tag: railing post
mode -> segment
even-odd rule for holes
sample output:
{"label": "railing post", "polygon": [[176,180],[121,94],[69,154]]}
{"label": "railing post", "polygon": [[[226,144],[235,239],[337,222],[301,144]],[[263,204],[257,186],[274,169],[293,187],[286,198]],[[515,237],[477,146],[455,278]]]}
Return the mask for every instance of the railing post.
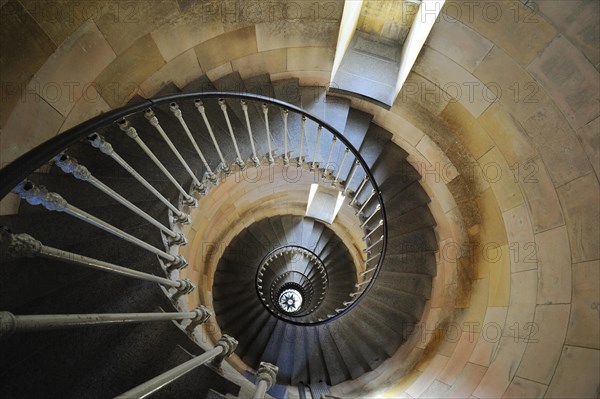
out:
{"label": "railing post", "polygon": [[66,251],[44,245],[39,241],[27,234],[13,234],[3,225],[0,229],[0,242],[6,246],[6,250],[9,255],[15,257],[34,257],[39,256],[72,264],[91,268],[127,277],[153,282],[169,288],[174,288],[178,291],[173,295],[178,295],[175,299],[190,292],[195,288],[189,280],[173,280],[130,269],[92,258]]}
{"label": "railing post", "polygon": [[281,112],[283,113],[284,131],[284,146],[283,163],[286,167],[289,163],[288,142],[288,113],[289,113],[287,109],[285,109]]}
{"label": "railing post", "polygon": [[198,317],[197,312],[193,312],[147,313],[83,314],[64,314],[42,315],[25,315],[21,316],[15,315],[9,312],[0,312],[0,338],[5,338],[15,333],[44,331],[70,328],[106,325],[179,320],[194,319]]}
{"label": "railing post", "polygon": [[245,100],[241,100],[241,106],[244,113],[251,146],[252,150],[252,160],[256,168],[260,166],[260,161],[258,157],[257,158],[256,150],[253,138],[252,130],[248,112],[248,106]]}
{"label": "railing post", "polygon": [[193,197],[188,194],[150,149],[139,136],[136,129],[125,119],[123,119],[117,122],[121,130],[126,133],[128,137],[132,138],[155,164],[165,175],[178,190],[179,190],[183,197],[183,204],[194,207],[197,207],[197,202]]}
{"label": "railing post", "polygon": [[201,115],[203,119],[205,125],[208,131],[219,157],[221,161],[221,169],[226,176],[230,175],[231,171],[226,162],[222,153],[219,145],[216,139],[211,125],[207,117],[205,108],[202,100],[198,99],[194,101],[195,106]]}
{"label": "railing post", "polygon": [[274,163],[273,155],[272,154],[272,150],[271,137],[269,125],[268,108],[267,104],[263,102],[262,107],[265,120],[265,126],[267,139],[268,147],[268,155],[267,157],[269,165],[273,165]]}
{"label": "railing post", "polygon": [[317,157],[317,153],[319,149],[320,144],[320,140],[322,132],[322,127],[320,124],[317,129],[317,132],[315,146],[313,152],[313,157],[310,169],[312,171],[314,171],[318,163],[316,157]]}
{"label": "railing post", "polygon": [[168,267],[180,269],[187,266],[187,261],[181,256],[172,255],[153,246],[136,237],[135,237],[100,219],[78,208],[71,205],[62,197],[56,193],[50,192],[43,186],[36,186],[32,182],[25,180],[18,185],[13,191],[22,199],[26,200],[30,205],[41,205],[51,211],[64,212],[69,215],[91,224],[126,241],[130,242],[144,249],[157,255],[169,263]]}
{"label": "railing post", "polygon": [[354,177],[358,167],[361,163],[357,160],[356,160],[353,165],[349,174],[349,175],[348,179],[344,182],[344,190],[343,194],[346,195],[349,190],[349,188]]}
{"label": "railing post", "polygon": [[339,179],[340,174],[342,170],[347,157],[349,152],[349,148],[346,147],[344,151],[342,159],[339,167],[334,179],[332,183],[332,185],[335,185]]}
{"label": "railing post", "polygon": [[183,118],[181,111],[176,103],[171,103],[169,107],[172,112],[179,122],[200,158],[206,170],[206,174],[205,177],[213,183],[213,184],[217,182],[217,178],[210,167],[206,159],[200,149],[197,143]]}
{"label": "railing post", "polygon": [[93,147],[98,149],[102,153],[110,157],[114,160],[161,201],[166,206],[170,209],[176,217],[176,223],[190,224],[191,220],[190,217],[178,209],[167,199],[159,192],[144,178],[120,156],[114,150],[111,144],[105,140],[102,136],[97,133],[94,133],[88,136],[88,140]]}
{"label": "railing post", "polygon": [[186,330],[190,333],[198,326],[206,322],[213,315],[203,304],[193,311],[197,313],[197,317],[191,320],[189,324],[186,326]]}
{"label": "railing post", "polygon": [[305,131],[306,120],[307,120],[306,116],[302,116],[301,123],[300,145],[299,150],[299,154],[297,162],[297,167],[301,167],[303,162],[303,155],[302,157],[304,143]]}
{"label": "railing post", "polygon": [[191,177],[194,183],[193,188],[196,191],[202,194],[206,193],[207,189],[206,185],[202,182],[200,182],[183,157],[172,142],[160,124],[152,109],[148,109],[143,112],[145,117],[149,122],[159,133],[163,139]]}
{"label": "railing post", "polygon": [[228,109],[225,101],[222,97],[218,102],[225,118],[228,128],[237,156],[236,163],[241,170],[244,170],[246,167],[239,150],[238,146],[228,113]]}
{"label": "railing post", "polygon": [[162,231],[168,238],[168,245],[187,245],[187,240],[183,234],[175,232],[168,228],[125,198],[121,195],[113,190],[91,174],[85,166],[78,163],[76,159],[70,157],[65,153],[57,155],[54,159],[54,163],[64,172],[73,175],[75,178],[89,183],[120,203]]}
{"label": "railing post", "polygon": [[141,399],[147,397],[158,390],[174,381],[196,368],[214,359],[220,359],[220,363],[226,357],[232,354],[237,346],[237,341],[228,335],[223,335],[213,349],[209,350],[201,355],[193,358],[182,364],[132,389],[116,397],[119,399],[133,399],[131,398]]}
{"label": "railing post", "polygon": [[276,376],[278,372],[278,367],[272,364],[265,362],[261,362],[257,371],[255,383],[256,383],[256,390],[253,399],[264,399],[267,391],[275,384],[276,380]]}

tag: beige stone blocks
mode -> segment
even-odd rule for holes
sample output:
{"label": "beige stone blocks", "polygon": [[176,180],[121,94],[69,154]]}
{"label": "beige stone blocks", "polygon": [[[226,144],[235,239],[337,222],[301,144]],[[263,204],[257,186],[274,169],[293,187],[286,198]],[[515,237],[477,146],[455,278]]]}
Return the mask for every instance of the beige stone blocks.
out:
{"label": "beige stone blocks", "polygon": [[457,20],[447,17],[442,17],[437,20],[427,40],[426,44],[430,47],[443,54],[468,71],[472,73],[493,46],[491,42],[469,27]]}
{"label": "beige stone blocks", "polygon": [[[457,102],[450,102],[446,107],[440,116],[447,124],[449,129],[460,139],[462,143],[469,151],[473,158],[478,159],[493,147],[494,143],[490,137],[480,124],[463,105]],[[482,115],[486,115],[494,105],[493,105]]]}
{"label": "beige stone blocks", "polygon": [[170,61],[184,52],[220,35],[225,32],[223,24],[220,20],[215,21],[211,20],[206,20],[208,16],[199,9],[197,14],[192,12],[180,15],[172,22],[166,23],[159,27],[151,33],[163,57],[166,61]]}
{"label": "beige stone blocks", "polygon": [[572,398],[590,398],[597,397],[598,389],[598,377],[600,369],[600,351],[595,349],[591,349],[565,345],[562,352],[557,369],[547,392],[545,398],[559,399]]}
{"label": "beige stone blocks", "polygon": [[566,344],[591,348],[600,349],[600,319],[599,315],[600,309],[600,261],[597,260],[593,261],[573,264],[572,269],[573,297],[572,295],[571,312],[566,340]]}
{"label": "beige stone blocks", "polygon": [[534,237],[529,212],[525,204],[522,204],[502,213],[507,233],[509,256],[511,264],[511,272],[514,273],[538,268],[537,246]]}
{"label": "beige stone blocks", "polygon": [[7,3],[3,2],[0,10],[2,14],[2,24],[0,24],[0,46],[2,53],[1,74],[0,78],[2,85],[2,95],[0,111],[0,125],[4,128],[10,114],[19,101],[21,95],[30,79],[46,61],[54,51],[56,46],[27,10],[17,1]]}
{"label": "beige stone blocks", "polygon": [[547,385],[542,384],[529,380],[518,377],[515,377],[505,392],[502,397],[503,399],[508,398],[522,399],[523,398],[542,398],[547,390]]}
{"label": "beige stone blocks", "polygon": [[139,87],[144,81],[165,64],[164,60],[150,34],[142,37],[134,43],[126,50],[120,54],[111,64],[106,67],[96,80],[97,86],[102,96],[111,107],[115,108],[126,102],[133,94],[139,90]]}
{"label": "beige stone blocks", "polygon": [[527,65],[538,55],[557,34],[556,30],[544,19],[534,13],[521,2],[517,0],[493,2],[480,2],[456,1],[452,0],[445,3],[444,10],[447,19],[458,19],[504,50],[521,65]]}
{"label": "beige stone blocks", "polygon": [[91,101],[94,97],[94,82],[96,77],[117,57],[102,34],[90,19],[81,25],[79,29],[71,34],[60,46],[38,71],[28,85],[28,90],[36,92],[64,116],[68,115],[75,103],[82,97],[86,101]]}
{"label": "beige stone blocks", "polygon": [[478,79],[468,71],[441,53],[432,49],[425,49],[415,63],[413,70],[438,86],[447,98],[457,101],[467,109],[474,117],[478,117],[488,107],[496,100],[495,94],[491,91]]}
{"label": "beige stone blocks", "polygon": [[256,36],[255,27],[252,26],[228,32],[206,41],[194,47],[201,67],[204,71],[208,71],[234,59],[240,58],[257,52]]}
{"label": "beige stone blocks", "polygon": [[286,71],[287,63],[287,53],[286,49],[279,49],[268,51],[255,53],[231,61],[233,70],[238,71],[243,79],[267,73],[277,73]]}
{"label": "beige stone blocks", "polygon": [[598,239],[600,235],[600,226],[598,223],[598,216],[600,213],[600,189],[595,174],[591,173],[562,186],[557,191],[565,216],[571,251],[572,262],[577,263],[583,261],[600,259],[600,243]]}
{"label": "beige stone blocks", "polygon": [[333,64],[335,50],[327,47],[301,47],[297,48],[287,48],[287,71],[302,71],[306,70],[313,71],[331,71]]}
{"label": "beige stone blocks", "polygon": [[337,41],[339,26],[339,21],[335,19],[329,19],[303,20],[300,19],[292,21],[281,20],[270,22],[260,23],[256,25],[256,36],[258,51],[265,51],[283,48],[296,47],[322,47],[335,48]]}
{"label": "beige stone blocks", "polygon": [[566,332],[566,327],[569,319],[570,307],[567,303],[560,305],[538,305],[535,312],[535,318],[532,323],[517,326],[528,334],[522,338],[528,344],[517,372],[518,376],[547,385],[550,383],[561,354]]}
{"label": "beige stone blocks", "polygon": [[153,74],[140,85],[140,89],[145,97],[151,97],[166,85],[171,82],[175,84],[178,88],[182,88],[195,79],[201,76],[203,72],[199,64],[194,49],[189,49],[168,62]]}
{"label": "beige stone blocks", "polygon": [[564,37],[559,36],[545,49],[543,53],[528,66],[527,70],[538,79],[552,97],[554,101],[565,115],[571,125],[577,128],[586,124],[599,115],[598,105],[600,101],[600,77],[595,67]]}
{"label": "beige stone blocks", "polygon": [[554,229],[539,233],[535,235],[535,240],[536,248],[535,255],[538,261],[538,277],[537,304],[546,304],[569,303],[571,300],[571,254],[569,244],[569,239],[566,227],[562,226]]}

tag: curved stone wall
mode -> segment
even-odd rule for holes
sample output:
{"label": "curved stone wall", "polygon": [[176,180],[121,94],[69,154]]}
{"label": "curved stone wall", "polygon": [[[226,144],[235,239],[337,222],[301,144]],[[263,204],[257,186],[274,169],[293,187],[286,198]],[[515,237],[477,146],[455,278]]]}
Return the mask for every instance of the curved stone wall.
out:
{"label": "curved stone wall", "polygon": [[[423,174],[422,182],[433,199],[431,207],[437,219],[441,247],[438,272],[426,324],[414,337],[416,346],[410,351],[416,365],[400,381],[392,371],[395,357],[364,378],[334,388],[339,395],[364,391],[388,397],[550,397],[593,397],[598,394],[600,281],[599,210],[599,62],[598,1],[564,1],[518,0],[492,2],[448,1],[395,106],[389,112],[355,99],[352,105],[376,115],[374,121],[393,133],[395,142],[409,152],[411,161]],[[0,32],[2,54],[1,163],[6,163],[52,136],[96,114],[122,104],[135,94],[152,95],[170,81],[181,87],[203,73],[214,79],[237,69],[244,78],[268,71],[273,79],[299,77],[303,85],[328,83],[343,1],[269,3],[272,7],[252,2],[192,2],[183,0],[114,3],[106,0],[68,3],[23,0],[2,2]],[[11,213],[18,204],[13,196],[2,201],[2,212]]]}

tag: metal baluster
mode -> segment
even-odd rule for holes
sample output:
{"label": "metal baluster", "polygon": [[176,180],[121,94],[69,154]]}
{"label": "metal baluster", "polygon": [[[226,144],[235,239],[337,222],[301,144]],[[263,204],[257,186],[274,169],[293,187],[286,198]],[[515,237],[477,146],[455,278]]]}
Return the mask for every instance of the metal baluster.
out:
{"label": "metal baluster", "polygon": [[225,100],[221,98],[218,101],[225,118],[231,138],[233,142],[237,157],[236,163],[242,171],[246,168],[245,163],[242,158],[235,137],[231,123],[229,118],[227,106]]}
{"label": "metal baluster", "polygon": [[50,192],[43,186],[36,186],[32,182],[25,180],[18,185],[13,191],[22,199],[26,200],[30,205],[41,205],[51,211],[63,212],[95,226],[105,231],[140,247],[155,254],[170,263],[166,266],[170,269],[180,269],[187,266],[187,261],[181,256],[172,255],[157,248],[147,243],[140,239],[129,234],[78,208],[71,205],[62,197],[56,193]]}
{"label": "metal baluster", "polygon": [[356,215],[357,215],[361,214],[364,209],[369,202],[375,195],[376,193],[374,189],[373,189],[370,194],[369,196],[364,202],[360,208],[356,213]]}
{"label": "metal baluster", "polygon": [[136,130],[127,120],[123,119],[118,122],[120,129],[136,142],[146,154],[165,175],[178,190],[179,190],[183,197],[183,204],[194,207],[198,206],[196,199],[189,195],[160,161],[141,139]]}
{"label": "metal baluster", "polygon": [[288,142],[288,111],[289,110],[285,109],[281,112],[283,113],[284,129],[284,146],[283,163],[286,167],[289,163]]}
{"label": "metal baluster", "polygon": [[366,275],[367,274],[376,270],[377,269],[376,265],[375,267],[368,269],[361,273],[359,274],[362,276]]}
{"label": "metal baluster", "polygon": [[377,229],[383,225],[383,220],[380,220],[376,226],[376,227],[371,230],[368,234],[363,237],[363,241],[366,241]]}
{"label": "metal baluster", "polygon": [[367,280],[366,280],[360,283],[355,284],[355,287],[358,288],[359,288],[364,285],[368,284],[371,280],[371,279]]}
{"label": "metal baluster", "polygon": [[271,137],[269,125],[268,111],[268,107],[266,103],[262,103],[262,107],[265,120],[265,125],[267,138],[268,148],[268,159],[269,165],[273,165],[274,164],[274,160],[272,154],[272,150]]}
{"label": "metal baluster", "polygon": [[322,130],[322,126],[320,124],[317,129],[316,141],[315,146],[313,152],[313,157],[310,169],[312,171],[314,171],[316,167],[317,162],[316,158],[318,149],[319,149]]}
{"label": "metal baluster", "polygon": [[211,126],[208,120],[203,102],[200,100],[195,100],[195,105],[202,117],[216,150],[221,161],[221,169],[227,176],[231,174],[231,171],[226,162],[218,144]]}
{"label": "metal baluster", "polygon": [[190,167],[168,136],[160,124],[152,109],[147,109],[143,112],[145,117],[149,122],[159,133],[163,139],[180,162],[193,180],[193,184],[192,189],[200,193],[205,194],[207,189],[204,183],[200,182]]}
{"label": "metal baluster", "polygon": [[370,262],[381,255],[381,251],[377,253],[371,257],[366,260],[365,263],[369,263]]}
{"label": "metal baluster", "polygon": [[217,178],[215,174],[210,167],[206,159],[200,149],[197,143],[183,118],[181,111],[176,103],[170,103],[170,109],[173,113],[180,123],[186,134],[200,158],[206,170],[206,178],[214,184],[217,182]]}
{"label": "metal baluster", "polygon": [[306,120],[307,120],[306,116],[302,116],[301,123],[300,145],[299,151],[299,155],[297,163],[297,167],[301,167],[303,162],[302,151],[303,153],[303,145],[305,133],[305,128]]}
{"label": "metal baluster", "polygon": [[82,327],[149,322],[181,320],[193,319],[200,317],[199,312],[193,311],[191,312],[147,313],[83,314],[28,315],[15,315],[9,312],[0,312],[0,338],[5,338],[15,333],[44,331]]}
{"label": "metal baluster", "polygon": [[322,176],[324,179],[328,174],[328,167],[330,163],[334,147],[337,140],[337,137],[333,135],[332,140],[328,154],[327,160],[325,164]]}
{"label": "metal baluster", "polygon": [[75,178],[89,183],[120,203],[156,227],[169,237],[168,239],[169,245],[183,245],[187,244],[187,240],[183,234],[177,233],[162,224],[158,221],[102,182],[91,174],[89,170],[84,166],[78,163],[76,159],[72,158],[65,154],[59,154],[54,159],[54,163],[64,172],[73,175]]}
{"label": "metal baluster", "polygon": [[87,267],[122,276],[156,283],[169,288],[174,288],[178,291],[174,294],[171,299],[176,300],[181,296],[192,292],[195,288],[190,279],[178,280],[173,280],[134,270],[99,260],[74,253],[43,245],[40,241],[27,234],[13,234],[7,228],[3,227],[0,230],[0,241],[5,242],[7,246],[7,253],[13,257],[34,257],[39,256],[44,258],[56,260],[76,265]]}
{"label": "metal baluster", "polygon": [[182,364],[128,391],[116,397],[116,399],[129,399],[133,398],[140,399],[145,398],[154,393],[166,385],[171,383],[194,369],[213,360],[213,363],[219,368],[224,358],[232,354],[237,346],[238,342],[228,335],[223,335],[214,348],[198,356],[193,358]]}
{"label": "metal baluster", "polygon": [[354,196],[350,203],[350,205],[353,205],[356,201],[361,192],[368,180],[368,176],[365,176],[365,177],[361,183]]}
{"label": "metal baluster", "polygon": [[350,171],[348,180],[344,183],[345,187],[343,194],[346,195],[349,190],[349,188],[354,177],[358,167],[360,164],[361,163],[357,160],[356,160],[352,167],[351,171]]}
{"label": "metal baluster", "polygon": [[264,399],[265,395],[268,390],[276,381],[276,376],[278,372],[278,367],[266,362],[260,362],[260,364],[256,374],[255,382],[256,384],[256,390],[253,399]]}
{"label": "metal baluster", "polygon": [[363,250],[363,252],[368,253],[378,244],[383,241],[384,237],[383,234],[380,238],[368,247]]}
{"label": "metal baluster", "polygon": [[252,156],[252,160],[255,166],[258,167],[260,166],[260,161],[258,157],[257,157],[255,145],[253,139],[253,137],[251,125],[248,112],[248,106],[245,100],[241,100],[241,104],[244,114],[251,145],[253,155]]}
{"label": "metal baluster", "polygon": [[104,154],[109,156],[121,166],[153,194],[176,215],[176,222],[186,224],[192,223],[190,217],[186,214],[178,209],[167,199],[159,192],[144,178],[120,156],[115,152],[111,144],[106,141],[102,136],[96,133],[94,133],[87,137],[93,147],[99,149]]}
{"label": "metal baluster", "polygon": [[379,204],[377,204],[376,208],[375,208],[370,216],[362,223],[360,227],[361,229],[365,227],[366,225],[374,216],[381,208],[381,205]]}
{"label": "metal baluster", "polygon": [[332,181],[332,185],[335,185],[339,179],[340,174],[342,170],[348,154],[349,152],[349,148],[346,147],[344,151],[343,157],[333,182]]}

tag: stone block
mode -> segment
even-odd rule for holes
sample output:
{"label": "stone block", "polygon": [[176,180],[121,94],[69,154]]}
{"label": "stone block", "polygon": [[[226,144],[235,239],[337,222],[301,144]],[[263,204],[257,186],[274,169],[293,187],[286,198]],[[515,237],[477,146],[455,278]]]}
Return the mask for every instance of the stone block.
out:
{"label": "stone block", "polygon": [[546,385],[550,383],[562,351],[570,310],[570,304],[564,304],[562,305],[538,305],[536,309],[535,319],[531,324],[519,326],[519,329],[529,331],[529,335],[523,339],[528,344],[517,372],[518,376],[541,383]]}
{"label": "stone block", "polygon": [[424,77],[437,85],[442,91],[442,95],[446,97],[451,101],[457,101],[462,105],[476,118],[496,100],[496,96],[478,79],[468,71],[457,64],[441,53],[432,49],[425,49],[418,58],[413,67],[413,70]]}
{"label": "stone block", "polygon": [[165,62],[160,53],[155,43],[150,35],[146,35],[137,40],[133,45],[119,55],[98,77],[96,81],[96,88],[109,105],[114,108],[120,106],[125,102],[138,90],[141,83],[163,66]]}
{"label": "stone block", "polygon": [[505,51],[521,65],[527,65],[539,54],[557,34],[556,30],[544,19],[534,13],[522,3],[517,1],[485,2],[467,2],[451,0],[445,3],[443,11],[448,19],[458,19],[463,23],[476,31]]}
{"label": "stone block", "polygon": [[2,24],[0,24],[0,47],[2,51],[1,74],[2,94],[0,112],[0,125],[4,128],[11,112],[18,102],[28,82],[54,51],[56,46],[28,11],[18,1],[2,2],[0,10],[2,14]]}
{"label": "stone block", "polygon": [[339,31],[339,22],[335,20],[320,20],[312,21],[299,19],[291,21],[282,20],[256,24],[256,36],[258,51],[266,51],[283,48],[294,47],[326,47],[334,49],[336,45]]}
{"label": "stone block", "polygon": [[528,210],[526,204],[522,204],[502,213],[509,243],[508,247],[512,273],[538,268],[537,249]]}
{"label": "stone block", "polygon": [[463,399],[469,397],[479,384],[488,368],[472,363],[468,363],[461,372],[456,381],[448,391],[445,396],[447,398]]}
{"label": "stone block", "polygon": [[308,47],[304,47],[300,48],[287,48],[287,70],[290,71],[304,70],[317,71],[331,71],[333,64],[335,51],[330,48]]}
{"label": "stone block", "polygon": [[488,367],[493,359],[494,359],[497,348],[502,336],[502,331],[505,321],[507,313],[507,307],[487,307],[485,318],[480,326],[479,335],[477,343],[470,358],[470,362],[481,366]]}
{"label": "stone block", "polygon": [[192,49],[184,52],[180,55],[169,61],[142,83],[140,86],[141,91],[145,97],[152,97],[165,86],[169,83],[174,83],[177,87],[182,88],[195,79],[201,76],[203,72],[199,64],[194,50]]}
{"label": "stone block", "polygon": [[82,96],[75,104],[67,116],[60,128],[60,133],[67,130],[102,113],[110,111],[110,107],[97,91],[93,85],[90,85],[84,92]]}
{"label": "stone block", "polygon": [[503,336],[511,338],[517,341],[524,341],[530,334],[530,330],[526,326],[533,322],[536,305],[536,296],[538,280],[536,269],[522,272],[511,274],[511,282],[510,303],[505,323],[502,329]]}
{"label": "stone block", "polygon": [[243,57],[257,52],[256,35],[254,26],[240,29],[223,34],[202,43],[194,48],[196,52],[200,65],[204,71],[209,71],[229,61]]}
{"label": "stone block", "polygon": [[530,213],[534,233],[550,229],[564,224],[563,216],[556,190],[543,162],[538,157],[528,162],[519,164],[518,175],[520,176],[519,183]]}
{"label": "stone block", "polygon": [[571,315],[569,321],[566,343],[572,345],[600,349],[600,318],[598,317],[600,309],[599,301],[600,295],[600,261],[597,260],[593,261],[573,264],[572,269],[573,293],[571,307]]}
{"label": "stone block", "polygon": [[574,263],[590,260],[595,260],[600,258],[600,243],[598,239],[600,235],[600,226],[598,223],[598,216],[600,213],[600,188],[595,174],[590,173],[559,188],[557,191],[565,216],[567,229],[571,248],[571,256]]}
{"label": "stone block", "polygon": [[523,203],[523,197],[520,188],[515,180],[515,176],[509,165],[497,147],[494,147],[480,158],[478,160],[483,172],[484,176],[489,184],[502,211],[505,211]]}
{"label": "stone block", "polygon": [[44,64],[29,83],[28,90],[36,92],[64,116],[67,116],[77,101],[84,96],[89,97],[88,90],[97,77],[116,57],[111,47],[93,22],[89,20],[81,25],[79,29],[70,35]]}
{"label": "stone block", "polygon": [[590,162],[596,174],[596,176],[600,178],[600,116],[576,131],[577,135],[581,141],[583,149],[587,155]]}
{"label": "stone block", "polygon": [[568,40],[561,36],[556,39],[545,49],[543,53],[529,65],[527,69],[546,89],[572,125],[577,128],[586,124],[598,116],[598,104],[600,100],[600,78],[596,69]]}
{"label": "stone block", "polygon": [[440,355],[435,355],[428,364],[426,369],[406,391],[410,396],[414,397],[418,397],[426,391],[436,377],[443,369],[448,361],[447,357]]}
{"label": "stone block", "polygon": [[286,63],[287,53],[285,49],[275,50],[255,53],[236,59],[231,62],[234,71],[238,71],[243,80],[244,79],[271,72],[274,73],[282,72],[286,70]]}
{"label": "stone block", "polygon": [[443,54],[468,71],[472,73],[490,50],[492,49],[493,45],[490,41],[459,21],[450,18],[442,17],[436,21],[426,42],[428,46]]}
{"label": "stone block", "polygon": [[517,377],[515,377],[501,398],[513,398],[517,399],[526,398],[543,398],[548,386],[543,384]]}
{"label": "stone block", "polygon": [[571,299],[571,253],[569,245],[569,239],[566,227],[562,226],[554,229],[539,233],[535,235],[536,250],[536,254],[538,262],[538,279],[537,302],[539,304],[569,303]]}
{"label": "stone block", "polygon": [[597,397],[598,391],[598,375],[600,375],[600,350],[564,345],[561,356],[550,386],[544,398],[560,399],[569,398],[590,398]]}
{"label": "stone block", "polygon": [[[493,147],[494,143],[486,131],[482,128],[478,122],[464,106],[457,102],[450,102],[440,115],[446,123],[451,131],[460,139],[462,143],[469,151],[474,159],[478,159]],[[485,115],[494,106],[492,106],[483,114]]]}

